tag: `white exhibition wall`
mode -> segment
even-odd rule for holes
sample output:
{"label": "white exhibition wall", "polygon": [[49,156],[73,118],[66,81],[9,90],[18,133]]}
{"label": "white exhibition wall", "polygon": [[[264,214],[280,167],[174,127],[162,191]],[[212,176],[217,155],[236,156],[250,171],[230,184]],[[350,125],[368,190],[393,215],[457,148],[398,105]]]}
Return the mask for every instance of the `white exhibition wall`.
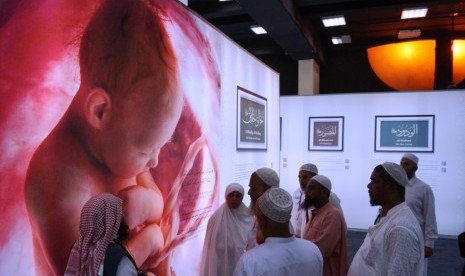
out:
{"label": "white exhibition wall", "polygon": [[[219,175],[218,200],[214,202],[209,212],[213,213],[224,200],[224,193],[227,185],[233,182],[241,183],[247,193],[249,179],[252,172],[262,166],[273,167],[278,171],[279,157],[279,75],[255,57],[247,52],[204,20],[193,13],[191,13],[198,29],[209,43],[209,52],[211,60],[211,66],[215,66],[219,75],[220,97],[219,112],[211,109],[214,98],[206,97],[206,93],[201,93],[209,84],[199,80],[198,75],[202,75],[200,71],[204,70],[200,65],[195,70],[196,63],[190,63],[191,69],[188,73],[183,74],[183,81],[189,85],[187,90],[191,91],[189,101],[193,106],[194,112],[200,121],[210,123],[200,126],[207,137],[216,137],[209,140],[211,150],[216,153]],[[265,131],[266,139],[265,150],[237,149],[238,87],[255,94],[259,97],[266,99]],[[184,262],[175,263],[177,274],[188,275],[197,269],[200,261],[207,221],[205,219],[199,227],[194,238],[188,239],[181,247],[189,250],[175,250],[174,260],[184,260],[189,259],[193,267]],[[200,197],[205,197],[212,192],[214,183],[203,183]],[[189,60],[191,53],[179,53],[181,60]],[[244,196],[244,201],[247,205],[250,197]],[[263,147],[263,143],[259,143],[257,147]],[[209,166],[204,166],[205,170],[210,170]],[[197,205],[198,210],[202,208],[198,203]]]}
{"label": "white exhibition wall", "polygon": [[[200,81],[197,75],[202,75],[203,68],[190,62],[191,70],[183,75],[183,82],[187,84],[188,90],[193,92],[187,95],[196,115],[201,122],[210,122],[201,126],[206,137],[215,137],[209,141],[212,152],[216,152],[219,175],[218,200],[214,202],[210,211],[212,214],[224,200],[224,193],[227,185],[233,182],[240,183],[247,194],[250,174],[258,168],[266,166],[279,170],[279,75],[255,57],[247,52],[204,20],[192,13],[196,26],[208,42],[210,47],[208,51],[211,56],[211,66],[215,66],[220,78],[220,91],[219,118],[217,110],[212,110],[214,98],[206,97],[206,93],[200,93],[211,84]],[[238,87],[265,99],[266,112],[264,122],[265,126],[266,144],[258,143],[257,147],[266,147],[266,149],[237,149]],[[194,238],[188,239],[182,246],[185,250],[176,250],[174,256],[176,271],[178,275],[188,275],[197,269],[200,261],[207,221],[205,219],[199,227]],[[202,198],[212,192],[214,183],[206,183],[210,181],[207,177],[200,193]],[[180,53],[180,60],[189,60],[191,53],[186,49],[187,53]],[[243,202],[248,205],[250,200],[246,194]],[[190,259],[189,263],[175,261]],[[198,210],[202,208],[198,203],[197,205]],[[207,171],[212,168],[204,166]]]}
{"label": "white exhibition wall", "polygon": [[[225,38],[219,46],[221,81],[221,122],[222,134],[220,154],[220,184],[219,201],[224,203],[224,192],[227,185],[233,182],[241,183],[247,194],[250,175],[257,169],[261,167],[269,167],[279,171],[279,75],[254,57]],[[266,136],[266,149],[237,149],[237,112],[238,107],[237,98],[237,90],[238,86],[265,98],[266,102],[265,130]],[[246,194],[243,203],[248,204],[250,200]]]}
{"label": "white exhibition wall", "polygon": [[[373,224],[378,207],[370,207],[367,186],[373,168],[385,161],[399,162],[403,152],[375,152],[375,116],[386,115],[398,116],[411,115],[434,115],[434,152],[419,152],[415,153],[420,158],[417,176],[431,185],[436,201],[436,212],[439,234],[455,236],[465,230],[465,142],[465,93],[461,91],[440,91],[432,92],[342,94],[280,97],[280,113],[282,120],[280,169],[281,187],[292,193],[299,186],[297,176],[300,165],[309,162],[316,164],[320,173],[329,177],[333,185],[333,190],[339,197],[349,229],[366,229]],[[344,117],[343,151],[308,151],[309,127],[309,117]]]}

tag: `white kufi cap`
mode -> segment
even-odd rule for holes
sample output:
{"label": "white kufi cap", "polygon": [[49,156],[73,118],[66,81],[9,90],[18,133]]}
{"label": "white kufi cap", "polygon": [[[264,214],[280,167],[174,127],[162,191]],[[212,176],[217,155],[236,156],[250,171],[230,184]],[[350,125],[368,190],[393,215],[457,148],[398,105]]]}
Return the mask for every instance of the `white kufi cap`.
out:
{"label": "white kufi cap", "polygon": [[268,189],[257,201],[258,206],[263,214],[268,218],[273,221],[280,223],[288,223],[290,220],[292,208],[293,204],[292,197],[288,192],[283,189],[275,187]]}
{"label": "white kufi cap", "polygon": [[317,166],[311,163],[307,163],[307,164],[302,165],[299,170],[302,171],[306,171],[316,174],[318,174],[318,170]]}
{"label": "white kufi cap", "polygon": [[269,168],[263,167],[264,168],[257,169],[255,172],[258,176],[263,182],[270,187],[279,187],[279,182],[280,182],[278,174],[273,170]]}
{"label": "white kufi cap", "polygon": [[405,153],[402,158],[405,158],[410,160],[416,164],[418,164],[419,158],[415,155],[411,153]]}
{"label": "white kufi cap", "polygon": [[316,175],[311,179],[317,181],[318,183],[330,191],[331,191],[332,186],[331,182],[329,178],[323,175]]}
{"label": "white kufi cap", "polygon": [[407,186],[409,182],[405,170],[399,165],[395,163],[391,162],[385,162],[381,165],[395,181],[400,185],[404,187],[406,187]]}

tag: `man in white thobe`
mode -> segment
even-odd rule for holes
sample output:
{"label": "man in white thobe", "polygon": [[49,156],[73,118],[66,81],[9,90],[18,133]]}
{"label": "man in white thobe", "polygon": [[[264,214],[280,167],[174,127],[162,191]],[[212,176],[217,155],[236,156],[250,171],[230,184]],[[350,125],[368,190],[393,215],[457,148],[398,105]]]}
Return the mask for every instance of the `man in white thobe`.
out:
{"label": "man in white thobe", "polygon": [[257,241],[259,245],[244,253],[239,260],[234,271],[234,276],[265,275],[271,276],[294,275],[322,275],[323,263],[323,258],[317,246],[309,241],[297,238],[291,234],[289,228],[292,206],[292,198],[290,194],[284,190],[279,188],[270,188],[257,200],[256,209],[257,223],[258,221]]}
{"label": "man in white thobe", "polygon": [[[418,163],[419,159],[416,155],[409,153],[405,153],[401,159],[400,164],[406,172],[409,182],[406,188],[405,200],[419,222],[424,235],[425,255],[425,259],[433,255],[434,243],[438,236],[438,232],[435,211],[435,199],[431,188],[428,184],[417,178],[415,174],[418,168]],[[427,273],[427,262],[425,262],[425,276]]]}
{"label": "man in white thobe", "polygon": [[408,184],[407,175],[400,165],[390,162],[386,162],[374,168],[371,177],[371,182],[367,185],[370,198],[370,202],[372,206],[381,205],[380,212],[373,226],[369,227],[368,231],[363,243],[354,257],[349,269],[348,276],[371,276],[383,275],[390,276],[419,276],[423,275],[424,263],[424,250],[423,235],[420,226],[413,213],[405,202],[405,188]]}

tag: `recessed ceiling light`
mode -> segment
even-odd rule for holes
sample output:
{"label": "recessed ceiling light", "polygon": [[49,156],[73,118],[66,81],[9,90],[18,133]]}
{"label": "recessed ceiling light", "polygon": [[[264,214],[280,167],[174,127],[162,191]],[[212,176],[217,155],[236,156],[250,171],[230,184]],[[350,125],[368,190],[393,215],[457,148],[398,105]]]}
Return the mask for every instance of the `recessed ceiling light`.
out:
{"label": "recessed ceiling light", "polygon": [[401,19],[405,19],[416,18],[425,17],[427,13],[428,9],[429,8],[423,7],[419,7],[421,8],[417,8],[403,9],[402,12]]}
{"label": "recessed ceiling light", "polygon": [[340,36],[333,36],[331,39],[331,40],[334,45],[341,44],[351,43],[351,36],[349,35],[342,35]]}
{"label": "recessed ceiling light", "polygon": [[400,30],[398,33],[398,39],[406,39],[419,37],[421,34],[421,30],[419,29],[411,29],[409,30]]}
{"label": "recessed ceiling light", "polygon": [[323,17],[322,20],[324,26],[327,27],[337,26],[346,25],[345,19],[343,15],[337,15],[339,16],[335,16]]}
{"label": "recessed ceiling light", "polygon": [[250,26],[250,28],[254,33],[258,35],[262,34],[266,34],[268,32],[262,27],[257,25],[254,25]]}
{"label": "recessed ceiling light", "polygon": [[228,2],[233,0],[218,0],[218,2]]}

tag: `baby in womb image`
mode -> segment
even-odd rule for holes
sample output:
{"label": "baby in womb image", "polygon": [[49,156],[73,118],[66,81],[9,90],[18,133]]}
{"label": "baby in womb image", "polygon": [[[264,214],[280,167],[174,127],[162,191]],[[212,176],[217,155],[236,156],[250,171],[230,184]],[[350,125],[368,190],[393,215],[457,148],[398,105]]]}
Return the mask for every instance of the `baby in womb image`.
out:
{"label": "baby in womb image", "polygon": [[178,177],[172,182],[175,189],[170,191],[170,198],[164,198],[150,171],[157,166],[160,152],[163,146],[169,143],[181,117],[184,105],[183,95],[179,87],[178,62],[168,35],[163,24],[163,13],[155,4],[140,0],[105,0],[94,14],[84,31],[79,50],[80,86],[68,109],[58,123],[36,150],[29,164],[25,186],[25,199],[33,236],[36,275],[63,275],[71,248],[78,237],[79,218],[82,207],[92,197],[101,193],[110,193],[123,198],[123,216],[131,231],[126,246],[140,269],[160,274],[170,274],[160,264],[167,252],[166,247],[171,248],[178,242],[173,236],[173,226],[176,222],[175,200],[179,191],[182,178],[193,165],[194,160],[206,142],[202,136],[193,142],[188,149]]}

